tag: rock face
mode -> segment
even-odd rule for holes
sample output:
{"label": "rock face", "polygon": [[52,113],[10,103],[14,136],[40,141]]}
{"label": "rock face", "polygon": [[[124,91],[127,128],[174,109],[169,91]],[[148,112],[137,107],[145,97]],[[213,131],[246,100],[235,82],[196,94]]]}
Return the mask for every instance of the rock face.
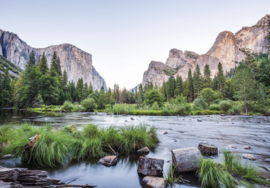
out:
{"label": "rock face", "polygon": [[[155,64],[153,60],[150,64],[148,70],[144,72],[143,79],[143,86],[148,83],[151,82],[156,85],[161,86],[164,81],[168,81],[170,76],[181,76],[183,80],[187,79],[189,69],[194,72],[197,64],[200,68],[202,75],[203,73],[203,69],[206,64],[210,65],[211,75],[212,79],[218,71],[218,65],[219,61],[222,64],[224,72],[228,72],[232,68],[236,67],[235,61],[239,62],[245,59],[245,54],[239,49],[249,49],[256,53],[267,53],[267,41],[265,38],[270,28],[268,26],[270,19],[270,15],[266,15],[255,25],[251,27],[244,27],[240,30],[234,34],[229,31],[223,31],[217,36],[216,40],[212,46],[206,54],[199,55],[194,52],[189,51],[185,51],[184,53],[180,50],[174,49],[170,50],[169,55],[164,65],[161,61]],[[170,71],[164,72],[165,69]]]}
{"label": "rock face", "polygon": [[55,45],[44,48],[33,48],[23,41],[17,35],[13,33],[0,30],[0,54],[7,58],[10,61],[21,68],[24,69],[27,61],[32,50],[34,51],[36,58],[36,62],[41,55],[45,53],[47,59],[47,63],[50,68],[50,63],[54,50],[60,58],[61,63],[61,67],[62,71],[67,70],[68,80],[77,83],[77,80],[82,77],[84,82],[92,83],[94,89],[99,89],[103,86],[106,91],[107,89],[105,80],[101,77],[92,64],[92,55],[70,44],[65,44]]}

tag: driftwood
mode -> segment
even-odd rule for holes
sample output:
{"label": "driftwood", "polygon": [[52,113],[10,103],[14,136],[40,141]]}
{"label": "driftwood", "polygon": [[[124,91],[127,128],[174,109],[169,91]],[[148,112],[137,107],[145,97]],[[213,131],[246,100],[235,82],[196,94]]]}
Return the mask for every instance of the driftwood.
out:
{"label": "driftwood", "polygon": [[[43,187],[47,187],[51,185],[59,185],[63,183],[58,179],[51,178],[47,177],[47,173],[46,171],[34,170],[29,170],[26,168],[6,168],[0,167],[0,180],[4,181],[5,182],[13,182],[19,185],[16,186],[19,187],[25,187],[30,186]],[[10,187],[15,187],[14,185]]]}
{"label": "driftwood", "polygon": [[200,151],[202,155],[206,155],[208,156],[213,155],[217,155],[218,153],[218,148],[216,146],[206,143],[200,143],[198,146],[198,148]]}
{"label": "driftwood", "polygon": [[38,140],[39,139],[41,138],[41,135],[37,135],[36,133],[36,135],[30,138],[29,137],[29,141],[24,147],[25,150],[31,150],[31,149]]}
{"label": "driftwood", "polygon": [[76,187],[89,188],[98,187],[96,186],[87,184],[83,185],[73,184],[74,185],[68,184],[63,184],[65,185],[60,185],[56,186],[56,188],[65,187]]}

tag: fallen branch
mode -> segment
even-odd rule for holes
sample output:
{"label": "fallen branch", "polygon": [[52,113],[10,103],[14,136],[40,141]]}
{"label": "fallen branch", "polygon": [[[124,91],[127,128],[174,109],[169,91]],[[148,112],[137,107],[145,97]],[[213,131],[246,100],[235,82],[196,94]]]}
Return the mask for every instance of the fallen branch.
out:
{"label": "fallen branch", "polygon": [[109,144],[108,145],[109,147],[114,154],[117,155],[117,154]]}
{"label": "fallen branch", "polygon": [[98,187],[96,186],[87,184],[83,185],[73,184],[75,185],[70,185],[64,184],[66,185],[57,185],[56,188],[65,187],[76,187],[89,188]]}

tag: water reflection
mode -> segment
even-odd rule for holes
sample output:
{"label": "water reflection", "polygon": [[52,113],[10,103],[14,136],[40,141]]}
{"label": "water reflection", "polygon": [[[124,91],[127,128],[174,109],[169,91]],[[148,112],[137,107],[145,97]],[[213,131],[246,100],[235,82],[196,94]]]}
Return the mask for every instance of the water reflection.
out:
{"label": "water reflection", "polygon": [[[108,127],[112,125],[118,127],[128,125],[137,125],[143,123],[149,126],[153,125],[158,128],[157,132],[161,142],[159,143],[157,148],[149,153],[149,157],[157,158],[165,160],[164,169],[164,174],[166,174],[171,160],[171,149],[191,147],[197,147],[198,143],[204,141],[218,146],[219,150],[226,148],[241,154],[246,153],[253,154],[258,160],[250,162],[258,166],[269,178],[270,161],[270,156],[269,152],[270,144],[270,139],[269,135],[270,131],[269,121],[269,117],[233,116],[222,116],[218,115],[204,116],[157,116],[153,117],[147,116],[126,116],[118,115],[109,116],[103,113],[96,114],[84,112],[82,113],[60,113],[60,116],[55,116],[51,114],[42,115],[29,113],[27,111],[7,110],[0,110],[0,125],[6,122],[16,124],[28,121],[37,125],[46,123],[50,123],[55,126],[75,124],[80,130],[86,123],[94,123],[101,127]],[[99,187],[144,187],[146,183],[142,182],[142,176],[137,174],[138,155],[133,154],[128,156],[119,155],[117,165],[110,168],[97,164],[98,159],[94,159],[90,161],[70,161],[62,165],[52,168],[47,168],[32,166],[26,166],[31,169],[43,169],[48,171],[51,177],[59,178],[64,182],[68,182],[75,179],[73,183],[80,184],[93,184]],[[194,173],[186,173],[181,176],[186,180],[181,186],[182,187],[199,187],[198,180]],[[0,160],[0,165],[10,167],[21,166],[20,160]],[[222,154],[213,158],[218,161],[222,161]],[[252,147],[248,150],[244,149],[245,144]],[[169,134],[163,134],[165,130]],[[201,118],[202,122],[196,120]],[[230,147],[232,144],[236,149]],[[180,187],[180,184],[176,186]]]}

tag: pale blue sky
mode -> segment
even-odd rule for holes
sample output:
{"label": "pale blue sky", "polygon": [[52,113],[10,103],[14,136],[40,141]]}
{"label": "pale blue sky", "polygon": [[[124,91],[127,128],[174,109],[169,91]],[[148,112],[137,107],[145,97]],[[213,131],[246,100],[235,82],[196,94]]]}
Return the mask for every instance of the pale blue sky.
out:
{"label": "pale blue sky", "polygon": [[125,87],[129,89],[142,82],[143,73],[148,67],[151,60],[166,62],[167,57],[170,49],[175,48],[182,50],[190,50],[202,54],[207,52],[214,42],[219,32],[226,30],[236,32],[244,26],[250,26],[254,24],[265,15],[270,13],[270,0],[185,0],[98,0],[94,1],[88,0],[74,0],[70,1],[66,0],[24,0],[0,0],[1,13],[0,28],[1,29],[15,33],[23,40],[33,47],[40,47],[40,48],[63,43],[70,43],[85,51],[93,55],[93,64],[97,70],[105,80],[108,86],[112,87],[114,83],[118,83],[121,88]]}

